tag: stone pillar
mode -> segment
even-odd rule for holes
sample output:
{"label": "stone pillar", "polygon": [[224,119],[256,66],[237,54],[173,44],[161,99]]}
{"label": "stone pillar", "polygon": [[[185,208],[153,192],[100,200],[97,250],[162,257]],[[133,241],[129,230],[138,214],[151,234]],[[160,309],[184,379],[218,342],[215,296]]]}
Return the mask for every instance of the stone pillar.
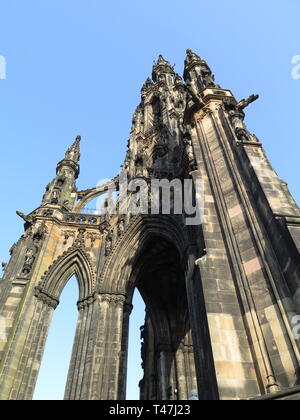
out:
{"label": "stone pillar", "polygon": [[90,382],[93,370],[92,356],[93,352],[94,336],[93,337],[95,320],[97,314],[96,299],[95,295],[78,303],[79,313],[75,338],[67,381],[65,393],[65,400],[75,400],[88,399],[90,388]]}
{"label": "stone pillar", "polygon": [[37,378],[44,349],[53,312],[59,302],[41,293],[36,296],[30,296],[20,310],[16,324],[16,328],[11,336],[11,340],[7,344],[1,363],[0,370],[0,400],[30,400],[32,399]]}
{"label": "stone pillar", "polygon": [[177,399],[182,400],[187,400],[187,390],[186,377],[185,360],[183,350],[183,346],[179,346],[179,347],[176,352],[176,362],[177,384]]}
{"label": "stone pillar", "polygon": [[125,302],[124,306],[123,317],[122,341],[121,348],[120,364],[119,381],[119,393],[118,400],[125,400],[126,398],[127,371],[128,361],[128,349],[129,331],[129,327],[130,317],[133,307],[130,303]]}
{"label": "stone pillar", "polygon": [[162,400],[170,400],[174,394],[174,384],[177,384],[173,377],[174,371],[174,365],[173,361],[174,357],[171,347],[171,345],[165,344],[159,344],[157,347],[157,351],[158,357],[157,361],[158,381],[158,394],[157,399]]}
{"label": "stone pillar", "polygon": [[79,302],[79,316],[76,335],[65,395],[65,400],[114,400],[125,399],[126,387],[127,354],[128,342],[128,328],[130,311],[130,307],[126,302],[125,296],[118,294],[102,294],[88,298],[84,302]]}

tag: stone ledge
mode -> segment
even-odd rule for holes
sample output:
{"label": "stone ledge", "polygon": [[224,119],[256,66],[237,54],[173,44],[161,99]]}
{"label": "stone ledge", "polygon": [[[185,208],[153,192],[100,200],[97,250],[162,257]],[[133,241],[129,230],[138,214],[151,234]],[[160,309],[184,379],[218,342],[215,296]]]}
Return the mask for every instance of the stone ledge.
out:
{"label": "stone ledge", "polygon": [[300,400],[300,386],[295,386],[297,387],[288,388],[281,391],[277,393],[265,395],[260,397],[257,397],[250,400],[262,400],[260,401],[269,400]]}

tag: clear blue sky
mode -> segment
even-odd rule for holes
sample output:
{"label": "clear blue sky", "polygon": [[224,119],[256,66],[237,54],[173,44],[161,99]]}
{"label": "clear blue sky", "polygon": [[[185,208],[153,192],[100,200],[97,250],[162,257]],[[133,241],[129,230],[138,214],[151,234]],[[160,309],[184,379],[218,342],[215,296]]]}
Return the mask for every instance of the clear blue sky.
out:
{"label": "clear blue sky", "polygon": [[[0,55],[7,59],[7,79],[0,81],[0,139],[1,143],[0,166],[1,186],[0,261],[7,261],[9,247],[22,235],[23,222],[15,215],[16,209],[28,213],[39,205],[45,186],[54,176],[56,164],[76,135],[81,134],[83,138],[79,189],[96,186],[98,179],[115,177],[123,160],[130,129],[132,114],[139,101],[140,87],[151,72],[153,61],[161,52],[182,73],[186,48],[191,48],[209,62],[221,87],[230,88],[239,100],[255,92],[261,94],[261,99],[247,109],[247,122],[249,127],[262,141],[270,159],[280,177],[287,181],[296,200],[300,203],[299,174],[300,136],[299,129],[300,81],[292,78],[292,56],[300,55],[299,28],[300,4],[298,0],[254,0],[250,1],[230,0],[201,1],[157,0],[150,1],[122,0],[107,2],[96,0],[11,0],[2,3],[0,22]],[[69,344],[52,335],[36,398],[62,398],[62,379],[58,377],[50,378],[52,348],[60,346],[54,360],[70,357]],[[132,330],[137,334],[131,341],[132,373],[129,386],[129,397],[135,398],[140,372],[135,368],[140,352],[138,327],[143,323],[143,310],[137,309],[136,322],[132,322]],[[64,307],[56,315],[66,331],[71,331],[71,324],[75,325],[76,313],[74,304],[76,289],[70,285],[64,292]]]}

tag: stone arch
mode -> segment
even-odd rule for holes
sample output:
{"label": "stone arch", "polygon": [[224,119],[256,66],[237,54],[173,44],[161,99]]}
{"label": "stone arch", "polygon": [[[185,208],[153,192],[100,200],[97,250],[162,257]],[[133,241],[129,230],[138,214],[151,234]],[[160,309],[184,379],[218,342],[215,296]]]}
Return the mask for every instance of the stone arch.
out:
{"label": "stone arch", "polygon": [[77,213],[81,213],[84,208],[89,202],[98,197],[102,195],[107,193],[108,191],[112,189],[118,191],[119,189],[119,177],[117,177],[100,186],[91,189],[86,191],[79,192],[78,196],[80,197],[80,201],[78,202],[75,210]]}
{"label": "stone arch", "polygon": [[45,273],[35,291],[34,295],[55,308],[58,304],[60,295],[63,289],[70,278],[75,275],[77,279],[79,288],[79,302],[81,302],[93,295],[95,286],[95,274],[88,255],[80,248],[76,247],[72,247],[69,251],[67,251],[53,263]]}
{"label": "stone arch", "polygon": [[130,278],[132,265],[143,247],[147,242],[151,236],[159,236],[167,240],[177,248],[181,259],[185,257],[189,244],[186,231],[180,218],[169,216],[153,216],[137,216],[124,234],[119,238],[107,259],[103,268],[100,281],[100,290],[117,292],[125,294],[128,288],[127,284]]}
{"label": "stone arch", "polygon": [[[115,245],[104,267],[100,293],[108,293],[126,296],[127,304],[131,304],[135,288],[139,290],[145,302],[147,310],[145,324],[151,324],[148,340],[155,349],[154,353],[150,351],[148,345],[143,347],[146,355],[143,359],[146,381],[153,381],[157,384],[155,399],[184,399],[188,398],[187,389],[192,390],[196,385],[195,364],[193,350],[190,319],[186,285],[186,276],[187,256],[189,243],[186,230],[180,218],[167,216],[138,216]],[[122,353],[120,381],[126,378],[127,363],[129,316],[125,312],[122,323]],[[143,399],[150,399],[150,393],[145,391]],[[154,369],[151,373],[147,369]],[[148,362],[151,357],[153,362]],[[145,389],[150,386],[146,384]]]}

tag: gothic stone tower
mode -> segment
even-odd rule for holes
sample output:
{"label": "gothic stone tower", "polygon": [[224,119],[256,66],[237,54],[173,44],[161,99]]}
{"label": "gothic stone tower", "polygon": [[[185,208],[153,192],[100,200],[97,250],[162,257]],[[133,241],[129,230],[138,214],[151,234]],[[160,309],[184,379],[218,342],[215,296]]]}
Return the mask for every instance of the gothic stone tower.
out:
{"label": "gothic stone tower", "polygon": [[[244,110],[257,96],[238,102],[230,91],[217,86],[208,64],[188,49],[183,80],[161,55],[153,68],[153,74],[142,87],[141,101],[134,114],[131,134],[122,175],[148,185],[152,179],[175,181],[200,178],[203,182],[203,218],[199,225],[187,225],[187,214],[163,211],[134,213],[130,211],[90,215],[84,212],[85,205],[97,196],[120,186],[120,176],[100,187],[78,192],[75,182],[79,174],[80,136],[69,149],[64,159],[58,164],[56,177],[47,187],[41,205],[29,215],[18,213],[25,221],[25,233],[11,249],[11,258],[4,268],[4,275],[0,283],[0,315],[6,327],[0,342],[0,398],[16,400],[32,398],[52,315],[59,302],[60,294],[71,276],[76,275],[79,285],[78,320],[65,394],[67,400],[125,399],[129,322],[134,290],[138,288],[146,304],[146,318],[142,333],[142,353],[144,376],[140,384],[142,400],[185,400],[196,388],[200,399],[295,398],[299,390],[300,334],[295,334],[295,320],[300,313],[300,211],[283,181],[279,179],[269,162],[257,137],[249,132],[244,122]],[[143,199],[138,189],[127,196],[140,203]]]}

